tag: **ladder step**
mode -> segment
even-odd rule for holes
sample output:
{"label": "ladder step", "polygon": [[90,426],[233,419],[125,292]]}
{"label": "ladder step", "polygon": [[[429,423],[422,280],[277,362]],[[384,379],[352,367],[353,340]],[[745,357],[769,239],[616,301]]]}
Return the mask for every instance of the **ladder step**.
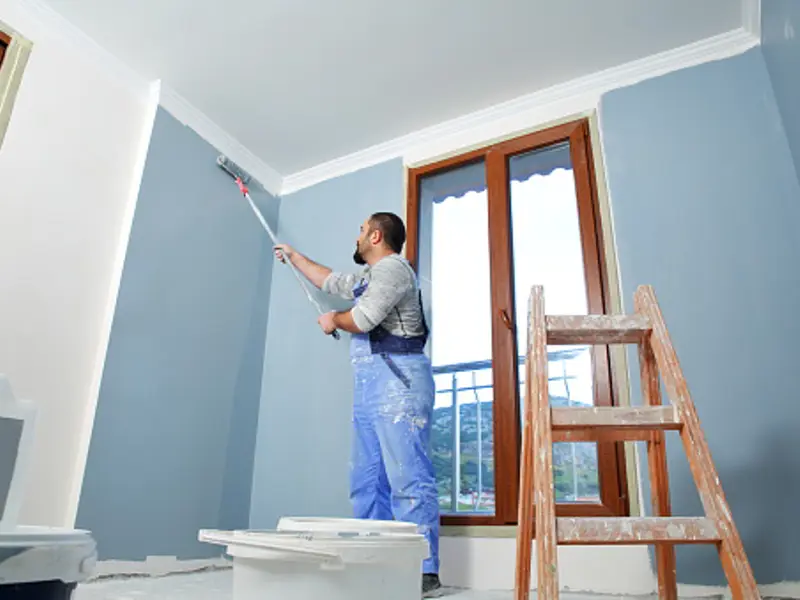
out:
{"label": "ladder step", "polygon": [[579,443],[583,442],[604,443],[629,442],[651,442],[656,441],[656,431],[647,429],[621,429],[617,430],[609,428],[589,428],[580,430],[559,430],[553,431],[552,437],[553,443]]}
{"label": "ladder step", "polygon": [[650,324],[646,317],[639,315],[586,315],[582,316],[546,316],[547,343],[553,345],[594,344],[616,344],[639,343],[651,329]]}
{"label": "ladder step", "polygon": [[698,517],[601,517],[580,518],[560,517],[556,519],[557,527],[558,543],[566,545],[611,545],[658,544],[662,543],[673,544],[710,544],[720,542],[720,536],[714,521],[708,518]]}
{"label": "ladder step", "polygon": [[[638,439],[647,440],[653,431],[666,430],[680,430],[682,425],[675,407],[670,405],[667,406],[621,407],[555,407],[551,409],[554,437],[559,437],[559,441],[583,441],[583,438],[596,436],[608,439],[609,429],[632,435],[622,435],[618,439],[634,440]],[[576,436],[562,434],[566,432],[576,432]]]}
{"label": "ladder step", "polygon": [[608,442],[631,441],[652,441],[654,433],[658,431],[679,430],[683,427],[675,407],[671,405],[664,405],[639,407],[556,407],[551,409],[553,437],[553,442]]}

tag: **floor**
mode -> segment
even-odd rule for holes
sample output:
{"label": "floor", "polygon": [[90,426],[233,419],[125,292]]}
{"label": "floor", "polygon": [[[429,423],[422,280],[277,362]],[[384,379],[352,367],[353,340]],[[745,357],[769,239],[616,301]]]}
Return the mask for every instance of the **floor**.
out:
{"label": "floor", "polygon": [[[191,574],[154,578],[136,577],[121,579],[110,579],[79,585],[73,600],[232,600],[231,595],[232,573],[229,569]],[[447,590],[441,595],[448,600],[511,600],[514,595],[510,592],[475,592],[455,590]],[[562,594],[561,600],[592,600],[593,596]]]}

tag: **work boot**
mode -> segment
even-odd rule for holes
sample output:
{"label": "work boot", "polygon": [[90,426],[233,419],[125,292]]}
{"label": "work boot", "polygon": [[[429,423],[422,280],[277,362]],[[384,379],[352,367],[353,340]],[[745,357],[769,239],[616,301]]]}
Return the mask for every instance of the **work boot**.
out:
{"label": "work boot", "polygon": [[437,597],[442,587],[440,581],[438,574],[433,574],[427,573],[423,574],[422,583],[422,597],[425,598]]}

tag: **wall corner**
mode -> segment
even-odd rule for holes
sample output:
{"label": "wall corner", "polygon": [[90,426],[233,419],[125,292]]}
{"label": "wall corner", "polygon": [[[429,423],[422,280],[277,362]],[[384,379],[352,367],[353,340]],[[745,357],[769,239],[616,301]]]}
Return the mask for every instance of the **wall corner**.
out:
{"label": "wall corner", "polygon": [[105,310],[102,316],[101,329],[96,351],[95,362],[79,439],[79,446],[76,458],[72,489],[68,498],[64,522],[65,526],[72,527],[76,521],[97,406],[113,321],[135,212],[161,96],[161,80],[155,80],[149,84],[148,91],[143,109],[139,143],[135,155],[131,176],[131,185],[119,229],[119,233]]}
{"label": "wall corner", "polygon": [[761,8],[762,0],[742,0],[742,22],[744,30],[755,38],[760,42],[761,38]]}

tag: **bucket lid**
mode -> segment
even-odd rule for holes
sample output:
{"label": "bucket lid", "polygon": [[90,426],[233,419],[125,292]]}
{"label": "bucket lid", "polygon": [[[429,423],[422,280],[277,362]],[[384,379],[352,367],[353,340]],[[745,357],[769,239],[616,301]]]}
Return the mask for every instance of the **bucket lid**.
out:
{"label": "bucket lid", "polygon": [[90,543],[94,545],[94,541],[89,531],[72,529],[26,526],[19,526],[0,531],[0,548],[7,548],[12,547],[16,548],[23,547],[27,548],[42,545],[50,546],[56,544]]}
{"label": "bucket lid", "polygon": [[198,537],[199,541],[226,546],[230,554],[234,550],[246,549],[276,553],[292,559],[319,562],[328,567],[340,568],[343,560],[342,551],[373,548],[374,550],[391,548],[427,549],[427,542],[421,534],[367,532],[303,531],[249,530],[200,530]]}

